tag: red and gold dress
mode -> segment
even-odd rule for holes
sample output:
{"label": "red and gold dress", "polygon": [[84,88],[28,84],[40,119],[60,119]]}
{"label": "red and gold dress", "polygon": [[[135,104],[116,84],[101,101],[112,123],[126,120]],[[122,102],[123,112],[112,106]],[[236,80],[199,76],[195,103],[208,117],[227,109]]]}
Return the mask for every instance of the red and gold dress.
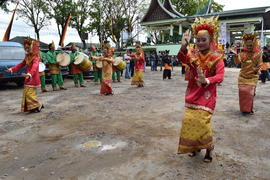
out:
{"label": "red and gold dress", "polygon": [[[188,80],[188,85],[186,90],[185,101],[185,108],[184,116],[182,122],[182,126],[179,143],[178,153],[186,153],[196,151],[202,149],[210,149],[213,145],[213,141],[211,123],[211,118],[215,108],[216,102],[216,89],[217,85],[223,81],[224,75],[224,68],[223,55],[217,52],[210,51],[205,55],[196,50],[188,51],[179,51],[178,56],[179,61],[188,65],[190,68]],[[203,72],[205,76],[208,80],[208,84],[204,85],[199,85],[196,80],[197,76],[198,78],[197,70],[198,67],[202,68]]]}
{"label": "red and gold dress", "polygon": [[238,78],[239,97],[239,101],[240,111],[246,113],[253,113],[253,104],[255,93],[256,87],[259,77],[259,72],[258,74],[259,69],[257,68],[260,64],[262,59],[262,55],[261,52],[259,52],[249,53],[245,51],[240,53],[239,53],[238,57],[234,59],[237,64],[241,64],[241,69]]}
{"label": "red and gold dress", "polygon": [[106,61],[107,60],[102,60],[102,83],[101,85],[100,94],[103,94],[108,95],[113,93],[111,82],[112,76],[112,71],[113,73],[112,66],[112,62]]}
{"label": "red and gold dress", "polygon": [[40,85],[39,69],[38,71],[40,58],[39,53],[38,42],[33,40],[32,45],[32,53],[28,55],[26,55],[25,59],[20,63],[17,65],[11,68],[12,72],[14,72],[20,69],[25,66],[26,66],[26,72],[28,76],[30,77],[25,79],[24,83],[23,98],[22,96],[21,110],[23,112],[30,111],[35,109],[39,109],[43,106],[42,105],[38,100],[36,94],[37,87],[39,87]]}
{"label": "red and gold dress", "polygon": [[145,60],[144,55],[143,53],[139,54],[141,55],[133,54],[128,55],[135,58],[135,70],[134,75],[132,80],[131,85],[135,85],[142,86],[144,85],[143,75],[144,69],[144,64]]}

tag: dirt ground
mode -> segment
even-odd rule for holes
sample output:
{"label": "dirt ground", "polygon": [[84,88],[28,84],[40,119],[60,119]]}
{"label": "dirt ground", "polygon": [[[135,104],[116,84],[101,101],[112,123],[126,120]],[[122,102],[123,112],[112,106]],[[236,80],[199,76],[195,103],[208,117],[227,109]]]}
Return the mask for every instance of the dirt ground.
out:
{"label": "dirt ground", "polygon": [[178,68],[173,71],[172,80],[161,81],[163,75],[160,71],[152,72],[148,69],[145,75],[146,86],[144,88],[130,87],[130,80],[124,80],[120,83],[113,83],[114,96],[103,96],[99,95],[100,86],[91,82],[87,82],[88,88],[75,88],[71,79],[65,79],[65,85],[69,90],[52,92],[51,87],[47,86],[50,92],[42,93],[38,89],[38,95],[46,108],[41,113],[31,114],[19,113],[22,93],[22,88],[18,88],[11,84],[0,87],[0,179],[9,180],[90,180],[94,179],[101,180],[124,180],[128,179],[141,180],[156,180],[208,179],[212,180],[251,179],[270,180],[270,130],[270,80],[265,85],[258,83],[255,104],[255,115],[245,116],[239,113],[237,79],[239,69],[226,69],[224,82],[218,89],[217,107],[212,120],[214,132],[215,144],[214,161],[209,164],[203,162],[204,150],[199,156],[192,158],[186,155],[176,155],[184,105],[184,97],[186,84]]}

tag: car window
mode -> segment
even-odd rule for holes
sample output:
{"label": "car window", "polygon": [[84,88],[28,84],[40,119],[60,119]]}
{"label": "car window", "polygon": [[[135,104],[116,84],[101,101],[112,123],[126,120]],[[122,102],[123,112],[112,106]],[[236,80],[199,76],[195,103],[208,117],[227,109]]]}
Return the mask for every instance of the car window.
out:
{"label": "car window", "polygon": [[20,60],[24,59],[25,55],[25,52],[23,47],[14,47],[8,46],[10,47],[6,46],[0,46],[0,60]]}

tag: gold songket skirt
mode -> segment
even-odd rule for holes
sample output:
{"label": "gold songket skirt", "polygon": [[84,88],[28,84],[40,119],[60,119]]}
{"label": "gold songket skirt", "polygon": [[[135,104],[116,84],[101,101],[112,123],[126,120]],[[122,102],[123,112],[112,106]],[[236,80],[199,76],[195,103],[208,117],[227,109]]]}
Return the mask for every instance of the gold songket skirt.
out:
{"label": "gold songket skirt", "polygon": [[143,70],[135,70],[134,75],[132,80],[131,85],[144,85],[143,76]]}
{"label": "gold songket skirt", "polygon": [[41,106],[41,104],[38,100],[36,93],[36,89],[38,88],[25,86],[23,92],[23,94],[21,106],[21,110],[22,112],[26,112],[32,110]]}
{"label": "gold songket skirt", "polygon": [[207,149],[212,148],[213,144],[212,130],[211,125],[211,120],[212,114],[206,111],[202,110],[186,108],[183,119],[182,124],[178,149],[178,154],[188,153],[191,152],[203,149]]}

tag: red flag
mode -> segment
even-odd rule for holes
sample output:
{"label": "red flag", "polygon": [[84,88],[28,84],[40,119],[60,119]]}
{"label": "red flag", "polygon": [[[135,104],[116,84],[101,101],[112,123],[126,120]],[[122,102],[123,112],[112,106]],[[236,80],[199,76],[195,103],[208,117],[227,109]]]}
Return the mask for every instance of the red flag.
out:
{"label": "red flag", "polygon": [[64,41],[67,29],[71,18],[71,14],[70,13],[66,21],[65,26],[62,31],[62,35],[60,39],[59,45],[62,47],[64,47]]}
{"label": "red flag", "polygon": [[14,18],[17,7],[19,3],[20,2],[18,2],[15,8],[10,22],[7,28],[2,41],[9,41],[11,30]]}

